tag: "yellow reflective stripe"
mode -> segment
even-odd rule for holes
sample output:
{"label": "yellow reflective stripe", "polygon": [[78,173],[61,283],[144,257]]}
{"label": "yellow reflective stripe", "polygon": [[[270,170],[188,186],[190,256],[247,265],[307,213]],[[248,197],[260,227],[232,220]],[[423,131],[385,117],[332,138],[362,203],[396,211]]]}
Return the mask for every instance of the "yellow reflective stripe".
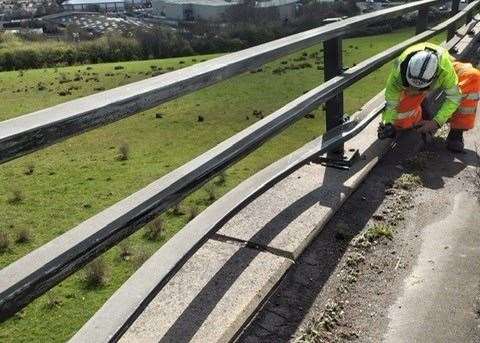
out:
{"label": "yellow reflective stripe", "polygon": [[408,118],[412,116],[416,113],[416,110],[410,110],[412,111],[403,112],[399,112],[397,118],[398,119],[404,119]]}

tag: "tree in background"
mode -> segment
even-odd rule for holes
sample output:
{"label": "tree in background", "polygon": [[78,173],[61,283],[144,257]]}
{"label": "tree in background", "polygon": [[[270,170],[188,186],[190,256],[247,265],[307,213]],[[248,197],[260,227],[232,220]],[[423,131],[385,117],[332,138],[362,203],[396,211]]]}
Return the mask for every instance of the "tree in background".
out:
{"label": "tree in background", "polygon": [[41,4],[37,7],[35,14],[36,17],[41,16],[43,16],[57,13],[61,11],[61,8],[57,1],[43,0]]}

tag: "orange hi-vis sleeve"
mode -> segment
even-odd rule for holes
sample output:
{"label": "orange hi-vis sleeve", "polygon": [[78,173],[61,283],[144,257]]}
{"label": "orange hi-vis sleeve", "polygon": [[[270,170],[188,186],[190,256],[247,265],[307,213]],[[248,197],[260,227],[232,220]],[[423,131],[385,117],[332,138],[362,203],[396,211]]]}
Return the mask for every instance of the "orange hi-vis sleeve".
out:
{"label": "orange hi-vis sleeve", "polygon": [[415,125],[422,120],[422,110],[421,105],[426,96],[427,92],[417,92],[413,93],[406,90],[404,90],[401,95],[399,103],[397,107],[397,117],[394,122],[394,126],[399,129],[407,129],[411,128]]}
{"label": "orange hi-vis sleeve", "polygon": [[460,105],[450,121],[450,125],[452,129],[459,129],[466,130],[474,128],[477,109],[480,98],[480,71],[474,67],[469,63],[454,62],[454,67],[459,79],[459,85],[462,95],[462,99]]}

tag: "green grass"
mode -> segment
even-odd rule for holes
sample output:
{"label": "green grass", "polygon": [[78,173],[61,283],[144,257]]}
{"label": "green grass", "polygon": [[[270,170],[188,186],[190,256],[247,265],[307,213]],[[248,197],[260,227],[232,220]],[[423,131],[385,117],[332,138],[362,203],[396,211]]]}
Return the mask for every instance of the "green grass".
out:
{"label": "green grass", "polygon": [[[290,71],[276,76],[271,71],[282,66],[281,62],[302,56],[298,53],[264,66],[262,72],[247,73],[107,126],[70,139],[64,142],[0,166],[0,218],[0,231],[10,234],[10,247],[0,255],[0,269],[73,227],[79,223],[143,187],[260,119],[251,114],[255,109],[267,115],[321,83],[323,79],[323,71],[317,69],[313,59],[307,60],[315,67]],[[146,240],[141,231],[128,238],[128,250],[133,255],[126,259],[121,256],[126,247],[115,247],[105,254],[105,260],[111,269],[105,286],[94,289],[85,287],[81,272],[72,276],[44,296],[36,300],[17,316],[0,325],[0,342],[55,342],[64,341],[73,335],[138,267],[139,263],[154,252],[170,237],[183,227],[192,214],[171,211],[163,216],[165,239]],[[148,61],[106,64],[17,72],[0,73],[0,120],[4,120],[93,93],[95,88],[107,89],[149,77],[152,65],[178,69],[211,56]],[[183,208],[204,209],[212,200],[212,187],[217,198],[262,168],[321,134],[324,130],[323,111],[317,110],[314,119],[303,119],[228,170],[224,179],[196,192],[182,203]],[[411,30],[403,30],[394,34],[345,40],[344,45],[344,65],[350,66],[411,36]],[[389,64],[345,92],[346,112],[352,113],[384,87],[385,79],[389,69]],[[14,243],[15,232],[27,228],[32,234],[32,240],[21,244]],[[82,78],[91,77],[96,72],[99,82],[74,81],[59,85],[60,78],[73,79],[78,73]],[[118,150],[122,144],[128,144],[128,160],[117,160]],[[12,190],[18,190],[22,196],[21,202],[7,202]],[[72,86],[71,95],[59,97],[58,93]],[[305,51],[309,54],[320,49],[315,47]],[[123,70],[114,70],[117,65],[123,65]],[[155,118],[157,113],[163,113],[162,119]],[[200,115],[204,117],[204,122],[197,122]],[[47,87],[39,87],[40,82]]]}

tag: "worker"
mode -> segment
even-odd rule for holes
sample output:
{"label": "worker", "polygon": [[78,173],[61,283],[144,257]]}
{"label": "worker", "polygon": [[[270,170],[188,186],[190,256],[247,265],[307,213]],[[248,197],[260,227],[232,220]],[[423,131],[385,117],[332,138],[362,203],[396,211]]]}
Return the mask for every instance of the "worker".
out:
{"label": "worker", "polygon": [[[447,148],[455,153],[464,151],[463,131],[474,128],[476,111],[479,100],[480,88],[480,71],[468,63],[464,63],[454,60],[445,48],[429,43],[419,43],[405,50],[396,61],[388,78],[385,92],[386,106],[378,132],[379,139],[394,138],[397,132],[406,129],[415,129],[423,135],[433,135],[437,130],[448,122],[451,127],[447,139]],[[426,103],[437,103],[437,109],[429,113]]]}

